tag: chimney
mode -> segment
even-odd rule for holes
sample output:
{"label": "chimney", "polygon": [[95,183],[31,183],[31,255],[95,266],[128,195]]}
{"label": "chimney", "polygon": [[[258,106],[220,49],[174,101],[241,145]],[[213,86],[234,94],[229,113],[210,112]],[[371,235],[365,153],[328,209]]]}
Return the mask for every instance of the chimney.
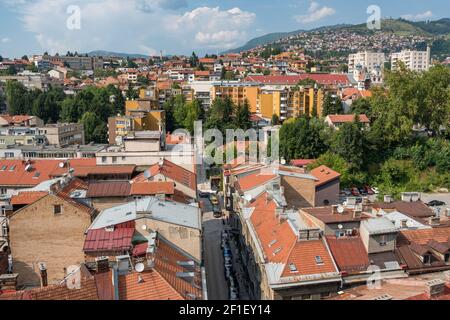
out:
{"label": "chimney", "polygon": [[401,227],[404,228],[408,228],[407,222],[409,221],[407,219],[403,219],[402,221],[401,219]]}
{"label": "chimney", "polygon": [[444,272],[445,277],[445,281],[449,283],[450,283],[450,271],[445,271],[447,272]]}
{"label": "chimney", "polygon": [[13,274],[6,274],[0,275],[0,289],[3,290],[17,290],[17,281],[19,274],[15,273]]}
{"label": "chimney", "polygon": [[45,263],[41,262],[39,263],[38,264],[40,272],[41,280],[41,286],[43,287],[47,287],[48,283],[47,273],[47,269]]}
{"label": "chimney", "polygon": [[426,288],[425,290],[429,297],[432,298],[438,297],[442,295],[444,293],[445,283],[445,282],[439,279],[433,279],[435,280],[428,281],[426,284]]}
{"label": "chimney", "polygon": [[109,261],[108,257],[99,257],[95,259],[96,265],[97,273],[104,273],[109,271]]}
{"label": "chimney", "polygon": [[393,202],[392,201],[392,199],[391,195],[384,195],[384,202],[389,203]]}
{"label": "chimney", "polygon": [[440,224],[440,217],[436,216],[431,216],[433,217],[429,217],[428,220],[430,226],[439,226]]}

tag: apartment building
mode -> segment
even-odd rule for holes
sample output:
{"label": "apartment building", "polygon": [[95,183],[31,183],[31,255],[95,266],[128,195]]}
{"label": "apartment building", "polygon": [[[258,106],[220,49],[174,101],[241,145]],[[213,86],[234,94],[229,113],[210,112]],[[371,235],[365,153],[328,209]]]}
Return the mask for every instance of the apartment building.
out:
{"label": "apartment building", "polygon": [[65,146],[77,144],[81,145],[85,144],[84,132],[84,128],[83,124],[79,123],[58,123],[56,124],[48,124],[42,127],[37,127],[37,133],[40,135],[45,135],[49,145]]}
{"label": "apartment building", "polygon": [[144,131],[148,130],[153,131],[165,131],[165,110],[153,110],[148,112],[142,111],[143,112],[135,111],[129,111],[130,115],[122,116],[117,116],[108,118],[108,140],[110,145],[121,144],[123,138],[133,131]]}
{"label": "apartment building", "polygon": [[349,67],[348,72],[352,74],[358,65],[362,66],[360,67],[366,68],[369,73],[377,67],[384,68],[384,62],[386,61],[385,54],[383,53],[371,52],[365,51],[349,55],[349,61],[348,65]]}
{"label": "apartment building", "polygon": [[305,114],[311,115],[316,114],[321,115],[324,95],[323,89],[308,87],[263,86],[257,100],[257,112],[261,114],[263,118],[270,118],[275,114],[282,121]]}
{"label": "apartment building", "polygon": [[74,70],[88,70],[103,69],[103,59],[98,57],[78,56],[61,56],[55,55],[57,56],[43,56],[43,60],[49,61],[53,64],[66,65],[70,68]]}
{"label": "apartment building", "polygon": [[426,51],[404,50],[398,53],[393,53],[391,57],[391,66],[392,70],[396,70],[399,61],[403,62],[408,69],[414,71],[426,71],[429,69],[431,60],[431,50],[428,46]]}
{"label": "apartment building", "polygon": [[239,105],[243,104],[246,100],[249,104],[251,113],[255,113],[257,110],[257,100],[259,92],[259,86],[254,83],[247,83],[231,81],[221,82],[214,85],[211,90],[211,99],[214,100],[217,98],[230,98],[235,105]]}

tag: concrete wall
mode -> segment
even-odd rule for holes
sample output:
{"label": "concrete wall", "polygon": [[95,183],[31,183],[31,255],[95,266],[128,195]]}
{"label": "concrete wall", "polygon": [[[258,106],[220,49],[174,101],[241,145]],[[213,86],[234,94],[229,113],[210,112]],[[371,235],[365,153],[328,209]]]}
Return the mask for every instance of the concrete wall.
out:
{"label": "concrete wall", "polygon": [[[202,239],[201,232],[200,230],[177,225],[172,224],[157,220],[145,218],[136,220],[136,232],[144,237],[149,235],[149,232],[156,231],[168,240],[191,255],[199,261],[201,261],[202,257],[201,243]],[[145,224],[147,226],[146,230],[142,229]]]}
{"label": "concrete wall", "polygon": [[[91,223],[90,215],[55,196],[49,195],[40,200],[16,212],[10,219],[10,239],[13,258],[13,272],[19,273],[18,285],[40,285],[38,262],[46,262],[49,285],[64,278],[64,268],[72,265],[76,265],[84,261],[84,255],[82,251],[85,237],[84,233]],[[62,205],[62,214],[54,214],[54,205]]]}
{"label": "concrete wall", "polygon": [[287,202],[289,206],[293,206],[296,208],[314,207],[316,202],[315,182],[314,180],[294,177],[286,176],[281,176],[281,184],[284,189],[284,194]]}
{"label": "concrete wall", "polygon": [[[340,181],[340,179],[337,179],[317,188],[316,191],[316,202],[315,202],[317,206],[331,205],[335,205],[339,204]],[[323,203],[328,200],[328,204]]]}

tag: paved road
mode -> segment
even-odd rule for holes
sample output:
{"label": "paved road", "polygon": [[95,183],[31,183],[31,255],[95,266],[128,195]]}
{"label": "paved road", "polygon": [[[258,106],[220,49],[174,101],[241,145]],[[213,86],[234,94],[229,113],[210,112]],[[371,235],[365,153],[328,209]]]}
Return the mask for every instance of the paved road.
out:
{"label": "paved road", "polygon": [[228,300],[229,296],[228,289],[228,285],[225,278],[224,271],[224,261],[222,251],[220,247],[221,239],[221,234],[224,229],[224,226],[221,219],[215,219],[211,210],[211,202],[207,199],[200,199],[204,204],[203,222],[204,252],[207,287],[209,300]]}
{"label": "paved road", "polygon": [[450,209],[450,193],[422,193],[421,197],[423,202],[427,203],[433,200],[437,200],[445,202],[446,204],[445,206],[437,207],[432,208],[435,212],[438,211],[442,214],[446,214],[446,209]]}

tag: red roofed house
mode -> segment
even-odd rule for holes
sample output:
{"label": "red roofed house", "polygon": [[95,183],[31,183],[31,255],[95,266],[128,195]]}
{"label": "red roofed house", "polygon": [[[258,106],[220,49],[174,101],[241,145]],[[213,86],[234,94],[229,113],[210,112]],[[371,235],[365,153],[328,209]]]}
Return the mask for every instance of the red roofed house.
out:
{"label": "red roofed house", "polygon": [[310,227],[303,223],[297,211],[287,211],[280,207],[276,200],[272,199],[267,192],[264,192],[239,213],[242,227],[242,234],[244,238],[240,241],[240,249],[243,260],[242,264],[246,266],[247,276],[250,280],[249,293],[251,299],[274,300],[313,300],[326,298],[336,293],[341,283],[341,278],[334,260],[318,228]]}
{"label": "red roofed house", "polygon": [[323,165],[310,171],[310,174],[318,179],[316,183],[315,206],[321,206],[334,205],[339,203],[340,183],[340,173],[337,172]]}
{"label": "red roofed house", "polygon": [[[350,114],[347,114],[343,115],[329,115],[325,118],[325,122],[331,127],[336,130],[338,130],[341,125],[345,123],[350,123],[354,121],[355,119],[355,115]],[[370,124],[370,120],[368,118],[365,114],[360,114],[359,117],[359,122],[363,124],[365,128],[368,128]]]}
{"label": "red roofed house", "polygon": [[48,284],[56,284],[65,277],[65,268],[84,262],[84,256],[82,250],[85,238],[84,234],[96,214],[95,210],[71,198],[71,194],[77,190],[86,190],[87,186],[77,179],[72,179],[66,186],[57,184],[53,185],[49,194],[26,206],[13,213],[9,219],[9,231],[11,251],[13,259],[13,272],[19,274],[18,283],[25,286],[39,286],[41,283],[39,263],[43,263],[47,266]]}
{"label": "red roofed house", "polygon": [[173,182],[175,190],[180,191],[192,199],[196,199],[197,195],[197,189],[196,174],[165,159],[161,164],[158,163],[152,166],[147,170],[134,178],[132,183],[147,182]]}

